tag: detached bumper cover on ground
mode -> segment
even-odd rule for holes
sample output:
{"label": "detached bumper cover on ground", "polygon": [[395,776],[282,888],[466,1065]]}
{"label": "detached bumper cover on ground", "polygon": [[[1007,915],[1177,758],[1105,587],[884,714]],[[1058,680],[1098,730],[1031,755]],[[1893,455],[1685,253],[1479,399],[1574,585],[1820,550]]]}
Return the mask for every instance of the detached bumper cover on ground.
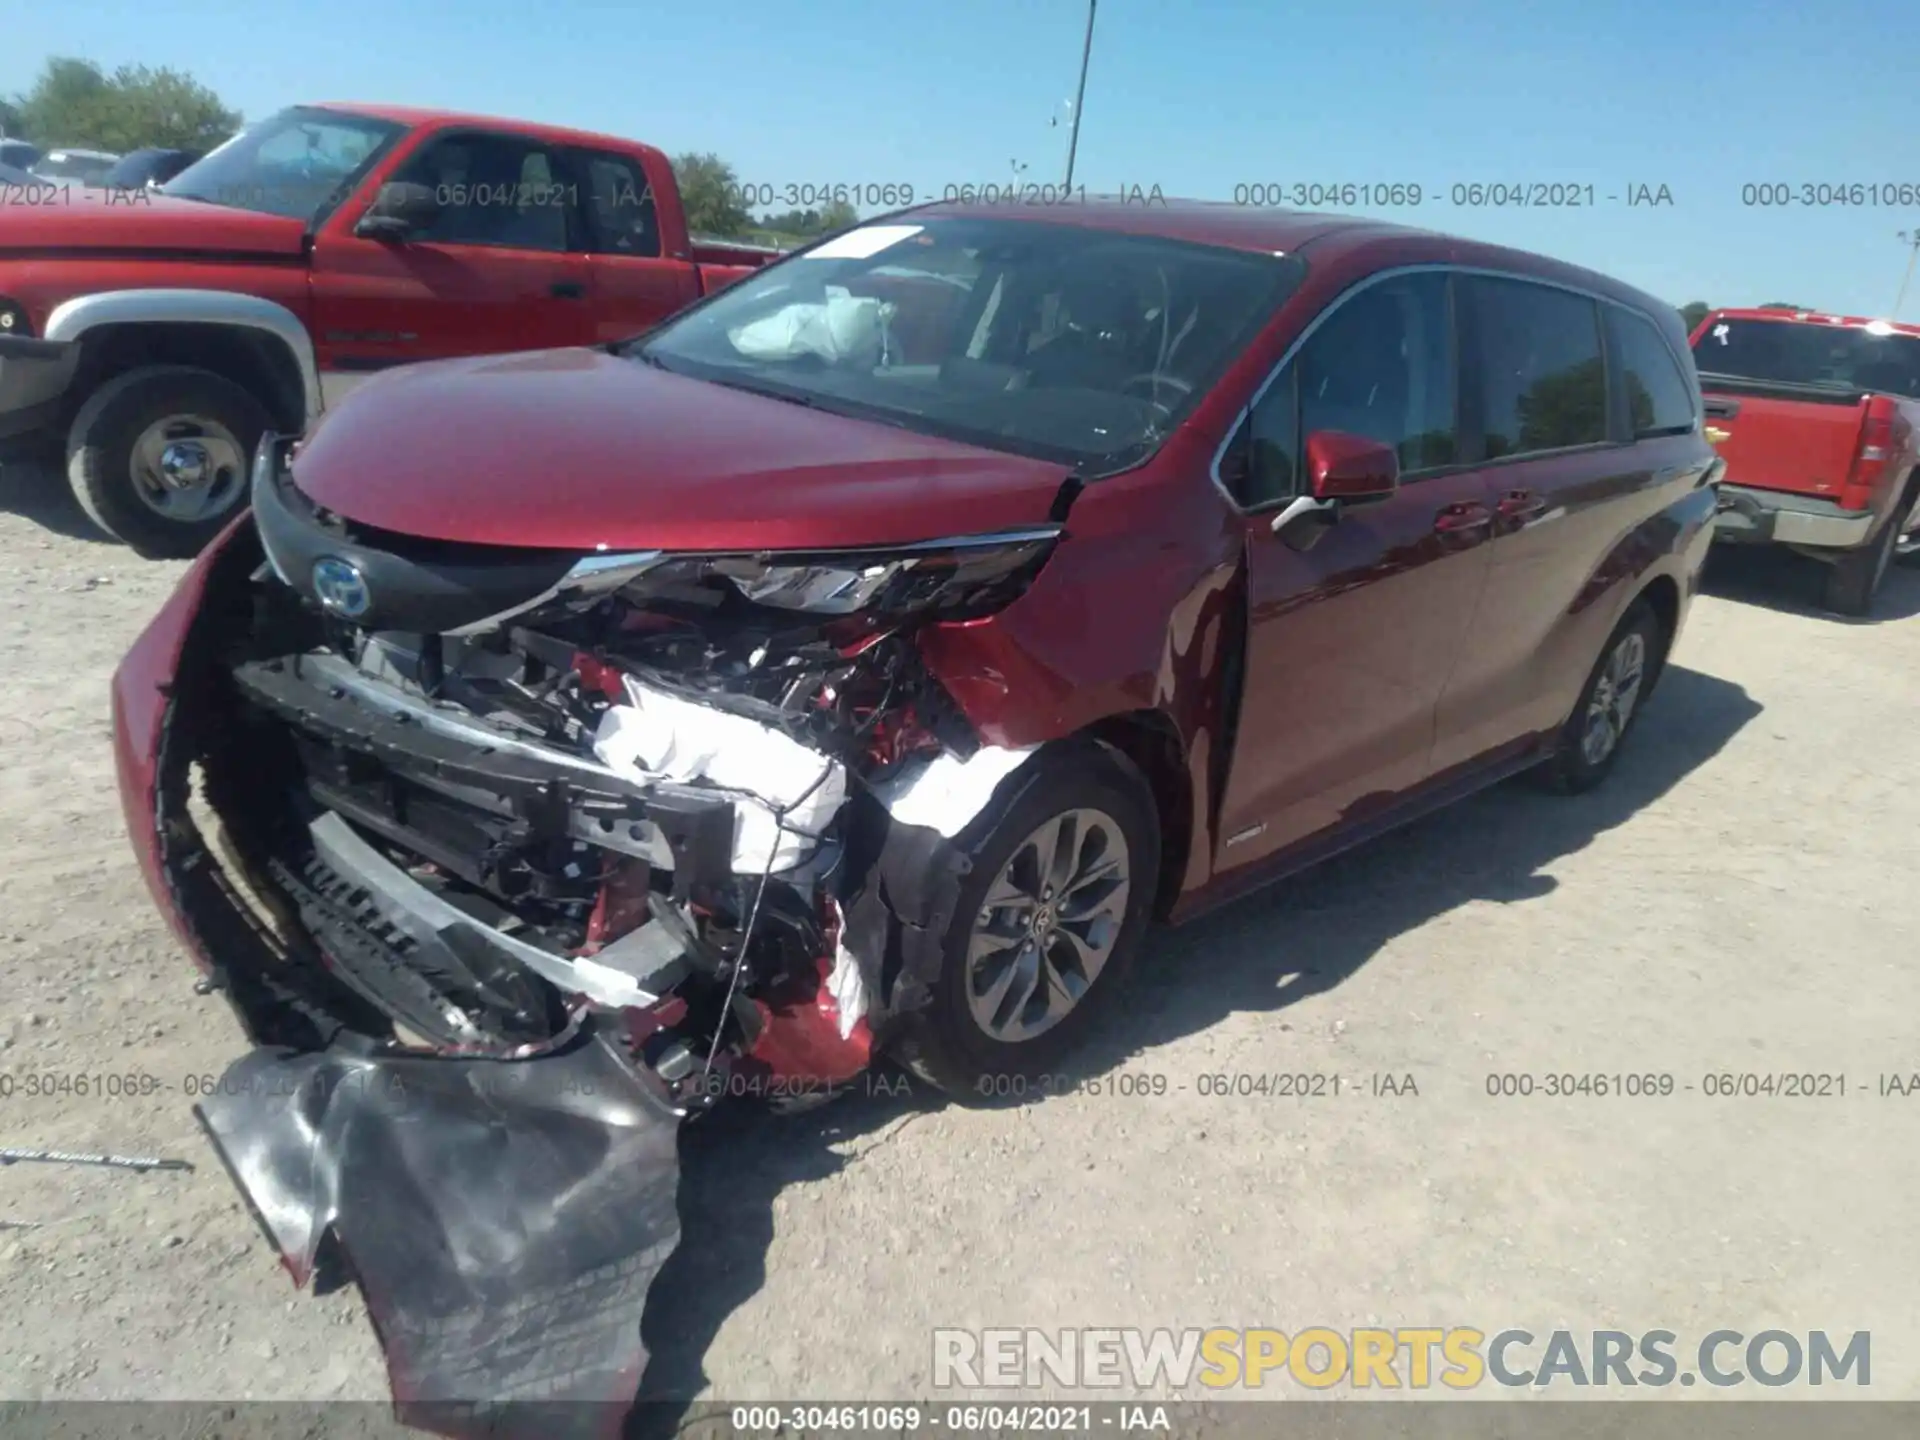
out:
{"label": "detached bumper cover on ground", "polygon": [[618,1406],[631,1400],[647,1359],[639,1326],[648,1288],[678,1241],[676,1113],[604,1038],[585,1034],[558,1053],[520,1062],[254,1050],[235,1064],[199,1111],[203,1125],[298,1284],[336,1258],[357,1278],[382,1341],[400,1419],[446,1431],[538,1435],[597,1432],[618,1424]]}

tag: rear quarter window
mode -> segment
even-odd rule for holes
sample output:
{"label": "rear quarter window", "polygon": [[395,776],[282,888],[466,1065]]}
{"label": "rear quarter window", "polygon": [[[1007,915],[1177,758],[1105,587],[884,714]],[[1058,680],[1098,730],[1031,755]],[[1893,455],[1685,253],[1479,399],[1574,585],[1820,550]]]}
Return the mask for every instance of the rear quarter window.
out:
{"label": "rear quarter window", "polygon": [[596,252],[640,258],[658,257],[661,253],[661,240],[654,197],[649,182],[638,164],[628,157],[602,153],[585,153],[586,196],[591,242]]}
{"label": "rear quarter window", "polygon": [[1609,306],[1610,342],[1622,380],[1632,432],[1636,439],[1690,431],[1696,419],[1693,389],[1673,353],[1652,322],[1636,313]]}

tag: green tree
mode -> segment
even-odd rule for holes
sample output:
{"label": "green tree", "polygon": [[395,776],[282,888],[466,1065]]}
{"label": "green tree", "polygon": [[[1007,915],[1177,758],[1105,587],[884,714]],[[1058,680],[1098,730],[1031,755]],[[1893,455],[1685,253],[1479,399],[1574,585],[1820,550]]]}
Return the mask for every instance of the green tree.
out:
{"label": "green tree", "polygon": [[209,149],[241,127],[242,116],[224,106],[215,92],[177,70],[125,65],[109,76],[93,61],[69,57],[50,57],[31,90],[13,102],[21,132],[43,145],[77,145],[123,152],[148,146],[189,149]]}
{"label": "green tree", "polygon": [[1712,308],[1706,301],[1692,301],[1678,308],[1686,330],[1690,333],[1699,325]]}
{"label": "green tree", "polygon": [[106,105],[108,82],[99,67],[88,60],[56,56],[47,60],[32,89],[14,102],[22,135],[44,144],[79,144],[90,143]]}
{"label": "green tree", "polygon": [[830,234],[853,227],[859,223],[860,217],[855,207],[847,201],[833,201],[820,213],[820,235]]}
{"label": "green tree", "polygon": [[1811,308],[1784,302],[1767,302],[1757,308],[1763,309],[1796,311]]}
{"label": "green tree", "polygon": [[695,234],[724,239],[740,237],[754,226],[742,199],[740,185],[734,168],[714,153],[689,153],[672,158],[672,166],[680,193],[689,231]]}
{"label": "green tree", "polygon": [[821,233],[821,215],[817,209],[793,209],[786,212],[770,212],[764,215],[756,222],[759,228],[780,234],[797,237],[811,237]]}
{"label": "green tree", "polygon": [[0,97],[0,137],[12,139],[24,138],[22,118],[17,104]]}
{"label": "green tree", "polygon": [[857,210],[849,201],[831,202],[825,209],[794,209],[786,212],[765,214],[756,222],[759,229],[781,236],[805,240],[820,238],[857,225],[860,219]]}

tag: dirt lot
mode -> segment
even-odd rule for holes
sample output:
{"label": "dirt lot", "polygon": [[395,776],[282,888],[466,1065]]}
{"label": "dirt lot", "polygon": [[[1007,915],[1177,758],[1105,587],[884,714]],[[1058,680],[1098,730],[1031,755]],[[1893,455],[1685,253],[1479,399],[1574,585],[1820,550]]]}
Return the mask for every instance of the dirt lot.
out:
{"label": "dirt lot", "polygon": [[[1813,575],[1799,562],[1721,555],[1666,681],[1610,785],[1576,801],[1506,786],[1151,946],[1128,1016],[1074,1072],[1082,1087],[1017,1109],[963,1110],[922,1094],[854,1097],[800,1118],[723,1111],[683,1133],[685,1241],[651,1296],[649,1391],[734,1398],[896,1398],[930,1393],[932,1326],[1436,1325],[1667,1328],[1695,1341],[1711,1329],[1873,1331],[1873,1395],[1920,1399],[1919,1100],[1879,1096],[1880,1075],[1920,1071],[1913,1016],[1920,1013],[1920,572],[1895,571],[1879,622],[1848,624],[1812,613]],[[26,1164],[0,1170],[0,1398],[383,1398],[385,1374],[355,1293],[298,1296],[270,1256],[190,1118],[186,1077],[217,1075],[241,1044],[223,1004],[191,993],[192,974],[142,888],[120,826],[107,737],[107,674],[180,571],[95,541],[48,476],[0,471],[0,672],[0,936],[8,998],[0,1010],[0,1069],[17,1083],[0,1107],[0,1143],[187,1157],[193,1172],[143,1174]],[[1489,1074],[1554,1071],[1673,1074],[1669,1098],[1490,1098]],[[1845,1099],[1707,1098],[1704,1075],[1741,1071],[1845,1073]],[[1355,1087],[1334,1100],[1202,1096],[1203,1075],[1337,1073]],[[143,1099],[22,1095],[26,1071],[157,1075],[170,1092]],[[1418,1095],[1373,1095],[1372,1075],[1412,1076]]]}

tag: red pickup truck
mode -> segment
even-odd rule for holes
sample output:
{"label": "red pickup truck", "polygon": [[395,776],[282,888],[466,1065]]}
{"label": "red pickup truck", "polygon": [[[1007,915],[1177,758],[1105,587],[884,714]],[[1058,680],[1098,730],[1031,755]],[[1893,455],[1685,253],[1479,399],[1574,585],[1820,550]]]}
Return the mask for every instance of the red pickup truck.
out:
{"label": "red pickup truck", "polygon": [[659,150],[627,140],[512,121],[357,103],[291,107],[246,130],[155,192],[0,183],[0,441],[11,451],[65,445],[68,476],[82,507],[99,526],[148,557],[193,555],[246,501],[250,457],[263,431],[300,432],[368,373],[413,361],[622,341],[773,258],[772,250],[692,242],[671,165]]}
{"label": "red pickup truck", "polygon": [[1856,617],[1868,614],[1893,557],[1920,551],[1920,327],[1806,311],[1725,309],[1707,315],[1690,340],[1703,392],[1706,434],[1719,448],[1727,468],[1721,484],[1717,540],[1736,543],[1779,543],[1829,564],[1823,599],[1829,609]]}

